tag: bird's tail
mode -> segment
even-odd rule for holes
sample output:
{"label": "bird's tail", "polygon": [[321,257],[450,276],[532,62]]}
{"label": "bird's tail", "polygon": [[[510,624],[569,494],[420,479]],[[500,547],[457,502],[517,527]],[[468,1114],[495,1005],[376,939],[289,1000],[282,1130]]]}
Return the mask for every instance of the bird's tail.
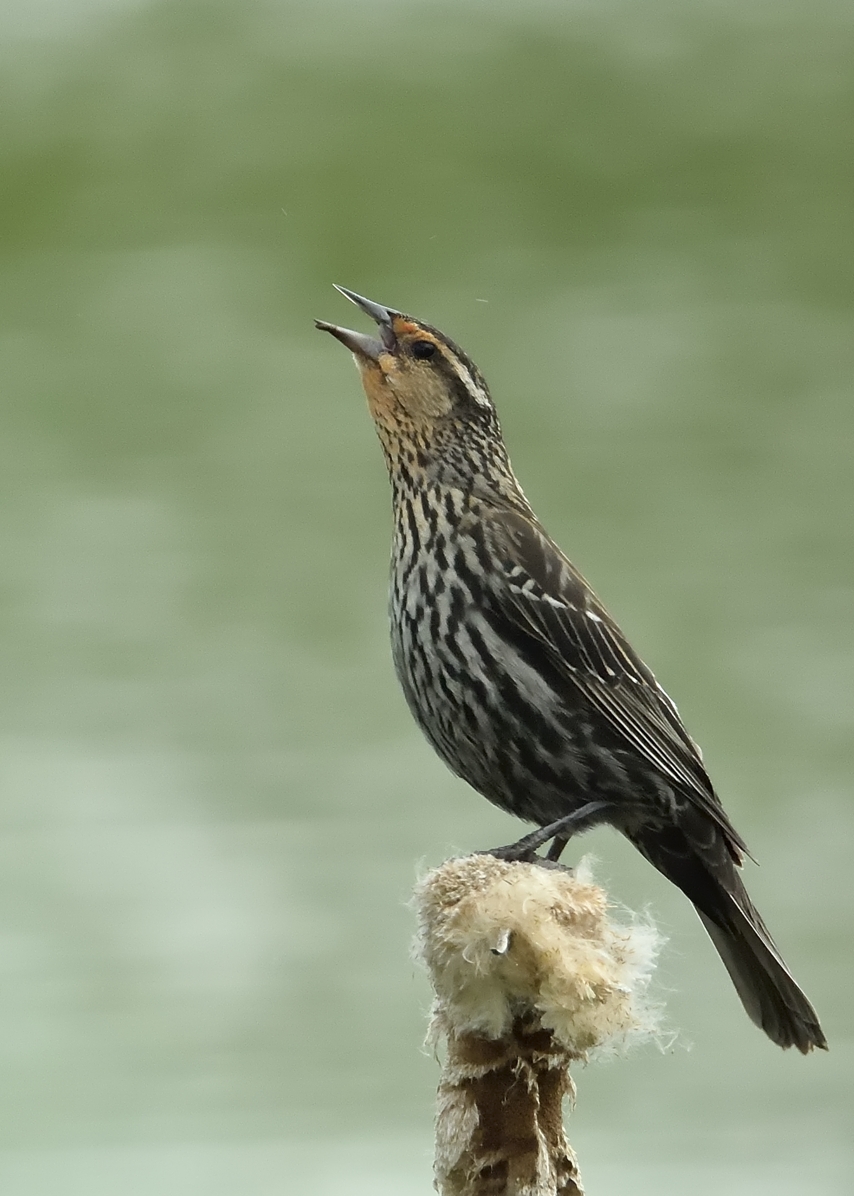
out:
{"label": "bird's tail", "polygon": [[731,978],[748,1015],[775,1043],[784,1048],[795,1046],[804,1054],[816,1047],[827,1049],[827,1044],[815,1010],[789,971],[761,920],[752,917],[756,912],[748,900],[749,912],[742,910],[739,903],[729,895],[731,908],[727,926],[723,927],[698,908],[698,912]]}
{"label": "bird's tail", "polygon": [[673,843],[672,832],[648,831],[632,837],[645,856],[692,901],[722,960],[749,1017],[781,1048],[795,1046],[804,1054],[816,1047],[826,1049],[827,1043],[814,1008],[790,973],[759,913],[751,901],[731,859],[718,854],[691,851],[686,839],[680,835],[681,844]]}

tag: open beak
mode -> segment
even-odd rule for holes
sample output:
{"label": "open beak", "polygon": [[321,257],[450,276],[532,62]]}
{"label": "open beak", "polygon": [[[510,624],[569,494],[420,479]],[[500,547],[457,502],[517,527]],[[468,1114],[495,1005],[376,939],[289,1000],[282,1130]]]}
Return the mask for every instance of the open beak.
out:
{"label": "open beak", "polygon": [[372,318],[378,325],[380,336],[376,338],[322,321],[316,319],[315,326],[319,329],[329,332],[352,352],[365,358],[376,361],[383,352],[394,352],[397,342],[393,327],[393,317],[401,313],[369,300],[345,288],[333,284],[337,290]]}

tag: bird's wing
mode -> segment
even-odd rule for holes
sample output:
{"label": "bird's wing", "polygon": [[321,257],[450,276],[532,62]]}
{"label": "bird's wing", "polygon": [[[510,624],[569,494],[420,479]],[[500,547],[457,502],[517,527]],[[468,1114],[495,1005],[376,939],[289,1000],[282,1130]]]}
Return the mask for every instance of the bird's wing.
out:
{"label": "bird's wing", "polygon": [[503,562],[504,572],[501,586],[490,591],[490,601],[496,603],[500,619],[509,619],[521,634],[538,644],[551,663],[607,722],[610,728],[675,787],[676,792],[712,819],[723,832],[737,861],[748,849],[731,824],[716,795],[704,767],[699,749],[685,730],[675,706],[582,577],[536,521],[518,511],[505,509],[487,514],[484,527],[494,559]]}

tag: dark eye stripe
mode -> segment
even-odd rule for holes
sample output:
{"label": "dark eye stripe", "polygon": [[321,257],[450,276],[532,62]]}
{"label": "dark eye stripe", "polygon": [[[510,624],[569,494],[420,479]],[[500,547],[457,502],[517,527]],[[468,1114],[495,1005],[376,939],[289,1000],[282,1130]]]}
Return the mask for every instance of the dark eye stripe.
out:
{"label": "dark eye stripe", "polygon": [[488,392],[482,376],[470,358],[448,337],[431,326],[421,323],[417,324],[413,321],[413,329],[435,337],[435,342],[417,339],[411,342],[410,350],[415,357],[419,356],[415,346],[430,344],[432,351],[429,356],[433,367],[442,371],[459,402],[475,403],[479,406],[488,405]]}
{"label": "dark eye stripe", "polygon": [[443,352],[437,362],[441,364],[441,368],[449,386],[456,396],[458,402],[468,403],[479,402],[476,379],[472,378],[462,361],[458,363],[462,368],[462,375]]}

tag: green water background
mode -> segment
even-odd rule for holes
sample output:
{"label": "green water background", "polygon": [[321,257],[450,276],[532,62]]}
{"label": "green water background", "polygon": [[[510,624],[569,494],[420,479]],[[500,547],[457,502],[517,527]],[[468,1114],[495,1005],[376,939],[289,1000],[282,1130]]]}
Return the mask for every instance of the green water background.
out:
{"label": "green water background", "polygon": [[670,940],[658,974],[676,1044],[581,1071],[571,1134],[590,1194],[849,1194],[854,1188],[852,853],[854,302],[854,8],[827,0],[605,0],[601,3],[279,3],[8,0],[0,17],[0,511],[2,810],[0,892],[0,1190],[7,1196],[247,1196],[304,1192],[400,1196],[429,1192],[434,1060],[420,1050],[429,993],[407,954],[413,920],[406,904],[417,871],[450,853],[512,839],[518,828],[441,768],[412,725],[391,673],[384,616],[390,510],[382,462],[352,364],[311,318],[363,324],[330,284],[336,281],[439,324],[470,350],[493,386],[517,471],[544,522],[587,574],[679,704],[735,821],[763,865],[749,868],[749,887],[824,1019],[832,1053],[806,1059],[777,1051],[749,1024],[689,905],[610,832],[585,841],[616,898],[651,911]]}

